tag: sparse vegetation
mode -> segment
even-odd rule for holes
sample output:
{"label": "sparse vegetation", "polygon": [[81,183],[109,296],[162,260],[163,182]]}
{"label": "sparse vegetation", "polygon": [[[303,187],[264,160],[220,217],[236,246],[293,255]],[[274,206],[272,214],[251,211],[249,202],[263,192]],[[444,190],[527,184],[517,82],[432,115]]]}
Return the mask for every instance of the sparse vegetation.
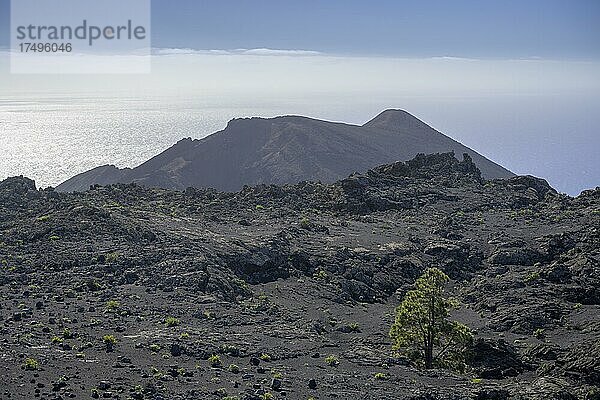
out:
{"label": "sparse vegetation", "polygon": [[328,366],[336,366],[340,364],[339,359],[337,356],[333,355],[330,355],[325,358],[325,361]]}
{"label": "sparse vegetation", "polygon": [[540,279],[540,273],[536,271],[529,273],[525,278],[525,282],[528,283],[530,283]]}
{"label": "sparse vegetation", "polygon": [[115,336],[111,335],[104,335],[102,338],[102,340],[106,347],[107,351],[112,351],[114,347],[114,346],[117,342],[117,340]]}
{"label": "sparse vegetation", "polygon": [[538,328],[533,332],[533,336],[536,338],[541,340],[542,339],[545,337],[545,330],[542,328]]}
{"label": "sparse vegetation", "polygon": [[465,369],[464,359],[465,350],[472,340],[472,335],[468,327],[463,324],[448,319],[450,310],[457,306],[455,302],[444,296],[444,288],[449,279],[447,275],[437,268],[430,268],[415,282],[415,289],[407,292],[401,304],[396,308],[395,321],[390,330],[394,350],[407,356],[416,363],[430,369],[434,367],[451,368],[459,370]]}
{"label": "sparse vegetation", "polygon": [[63,338],[57,336],[53,336],[51,340],[51,343],[55,344],[59,344],[63,343]]}
{"label": "sparse vegetation", "polygon": [[167,317],[165,320],[165,325],[168,327],[174,327],[179,325],[180,324],[180,320],[174,317]]}
{"label": "sparse vegetation", "polygon": [[352,322],[347,325],[350,332],[352,332],[356,333],[360,332],[360,327],[358,323],[354,322]]}
{"label": "sparse vegetation", "polygon": [[310,229],[311,224],[310,223],[309,219],[305,217],[303,217],[300,222],[300,227],[303,229]]}
{"label": "sparse vegetation", "polygon": [[24,368],[27,370],[38,370],[39,368],[39,362],[33,358],[26,358],[24,365]]}
{"label": "sparse vegetation", "polygon": [[155,353],[160,351],[161,350],[161,346],[157,344],[151,344],[149,347],[149,348],[152,352],[156,352]]}
{"label": "sparse vegetation", "polygon": [[374,377],[377,380],[388,380],[389,378],[389,377],[386,373],[380,372],[379,372],[375,374]]}
{"label": "sparse vegetation", "polygon": [[112,252],[105,255],[106,264],[107,263],[114,263],[118,261],[119,257],[119,253],[117,252]]}
{"label": "sparse vegetation", "polygon": [[214,368],[217,368],[222,366],[222,362],[220,356],[215,354],[212,354],[208,359],[209,365]]}
{"label": "sparse vegetation", "polygon": [[240,367],[234,364],[230,364],[228,368],[228,371],[233,373],[236,374],[240,372]]}
{"label": "sparse vegetation", "polygon": [[114,300],[108,300],[105,306],[106,311],[110,312],[114,312],[120,307],[120,303],[118,301]]}
{"label": "sparse vegetation", "polygon": [[271,359],[272,359],[270,355],[266,353],[262,353],[259,358],[261,359],[259,360],[266,361],[271,361]]}
{"label": "sparse vegetation", "polygon": [[329,280],[329,277],[326,271],[319,269],[318,272],[317,270],[313,276],[313,277],[318,280],[327,281]]}

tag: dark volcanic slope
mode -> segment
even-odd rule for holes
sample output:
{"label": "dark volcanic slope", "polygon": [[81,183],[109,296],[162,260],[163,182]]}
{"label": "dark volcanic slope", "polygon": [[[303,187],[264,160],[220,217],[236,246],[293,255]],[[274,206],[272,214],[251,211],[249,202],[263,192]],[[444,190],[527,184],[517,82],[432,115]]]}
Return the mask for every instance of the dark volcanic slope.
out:
{"label": "dark volcanic slope", "polygon": [[[527,176],[484,182],[470,159],[458,162],[451,154],[439,154],[379,167],[330,185],[316,183],[250,187],[233,194],[192,188],[182,192],[120,184],[72,194],[35,190],[33,182],[21,177],[0,181],[0,396],[3,400],[91,398],[162,400],[201,399],[313,399],[502,400],[597,399],[600,382],[600,188],[573,198],[557,194],[545,181]],[[477,332],[465,375],[438,370],[423,372],[392,356],[387,334],[398,300],[428,265],[441,267],[454,279],[448,289],[464,306],[453,316]],[[114,335],[114,351],[107,351],[102,336]],[[38,370],[23,369],[27,357],[39,362]],[[331,354],[340,359],[337,366],[329,366],[324,359]],[[210,365],[208,357],[218,354],[221,364]]]}
{"label": "dark volcanic slope", "polygon": [[306,180],[332,182],[357,171],[363,171],[381,164],[410,159],[419,153],[432,153],[453,151],[457,154],[469,153],[485,178],[504,178],[514,176],[511,172],[494,163],[472,150],[442,134],[406,112],[398,110],[387,110],[363,126],[359,126],[322,121],[299,116],[288,116],[269,119],[257,118],[231,120],[226,129],[201,140],[182,140],[169,149],[134,169],[118,169],[113,166],[99,167],[74,177],[58,186],[58,191],[85,191],[93,184],[129,183],[136,182],[149,186],[178,189],[189,187],[209,187],[227,191],[239,190],[245,185],[294,183]]}

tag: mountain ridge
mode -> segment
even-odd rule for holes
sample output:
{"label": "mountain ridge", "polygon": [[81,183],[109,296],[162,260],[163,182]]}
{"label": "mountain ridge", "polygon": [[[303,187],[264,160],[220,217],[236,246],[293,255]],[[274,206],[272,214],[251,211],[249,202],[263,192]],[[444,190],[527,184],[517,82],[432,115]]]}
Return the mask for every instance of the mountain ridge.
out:
{"label": "mountain ridge", "polygon": [[57,191],[82,191],[94,184],[128,183],[135,182],[148,186],[175,189],[183,189],[187,187],[211,187],[219,190],[234,191],[246,185],[266,183],[281,184],[310,180],[333,182],[356,171],[369,169],[378,165],[411,158],[420,153],[434,153],[452,151],[458,154],[467,153],[481,170],[485,178],[504,178],[514,176],[512,172],[489,160],[475,151],[446,136],[404,110],[388,109],[362,125],[325,121],[297,115],[289,115],[270,118],[255,117],[231,119],[224,129],[201,139],[182,139],[168,149],[136,167],[120,169],[114,166],[101,166],[78,175],[57,186]]}

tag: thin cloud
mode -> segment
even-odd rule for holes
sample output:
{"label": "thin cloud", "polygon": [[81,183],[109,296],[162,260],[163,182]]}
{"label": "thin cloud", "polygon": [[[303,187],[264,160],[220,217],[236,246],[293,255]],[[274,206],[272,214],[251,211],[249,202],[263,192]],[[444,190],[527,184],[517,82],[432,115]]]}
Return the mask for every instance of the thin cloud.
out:
{"label": "thin cloud", "polygon": [[266,48],[246,49],[236,49],[226,50],[218,49],[202,50],[187,48],[156,48],[152,50],[154,55],[231,55],[245,55],[268,56],[314,56],[323,55],[325,54],[317,51],[307,50],[270,49]]}

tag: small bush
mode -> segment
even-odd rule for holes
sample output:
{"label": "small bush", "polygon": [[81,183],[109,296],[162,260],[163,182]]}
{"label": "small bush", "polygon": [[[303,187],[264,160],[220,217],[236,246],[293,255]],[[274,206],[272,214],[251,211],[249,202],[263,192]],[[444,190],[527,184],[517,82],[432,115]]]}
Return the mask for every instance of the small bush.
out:
{"label": "small bush", "polygon": [[39,369],[39,365],[38,361],[32,358],[26,358],[24,365],[25,369],[28,370],[35,370]]}
{"label": "small bush", "polygon": [[335,366],[339,365],[339,360],[337,356],[333,355],[330,355],[325,358],[325,362],[330,366]]}
{"label": "small bush", "polygon": [[261,359],[259,360],[266,361],[271,361],[271,359],[272,359],[270,355],[266,353],[262,353],[264,354],[261,354],[259,358]]}
{"label": "small bush", "polygon": [[533,336],[536,338],[541,340],[542,339],[545,337],[545,330],[542,328],[538,328],[533,332]]}
{"label": "small bush", "polygon": [[118,301],[114,300],[110,300],[106,303],[105,307],[107,311],[111,312],[115,311],[119,308],[120,304]]}
{"label": "small bush", "polygon": [[117,252],[112,252],[107,254],[106,253],[105,259],[107,263],[113,263],[119,260],[119,253]]}
{"label": "small bush", "polygon": [[149,346],[149,348],[152,352],[156,352],[160,351],[161,347],[161,346],[157,344],[153,344]]}
{"label": "small bush", "polygon": [[379,372],[374,375],[375,379],[380,380],[388,380],[389,378],[389,377],[386,373],[380,372]]}
{"label": "small bush", "polygon": [[529,273],[525,278],[525,282],[528,283],[533,282],[539,279],[540,277],[540,276],[539,272],[531,272],[533,273]]}
{"label": "small bush", "polygon": [[168,327],[174,327],[179,325],[180,324],[180,320],[174,317],[167,317],[165,320],[165,325]]}
{"label": "small bush", "polygon": [[300,223],[300,227],[303,229],[310,229],[310,222],[308,218],[305,217],[301,219]]}
{"label": "small bush", "polygon": [[63,338],[56,336],[54,336],[53,338],[52,336],[51,343],[56,344],[61,344],[63,342]]}
{"label": "small bush", "polygon": [[74,336],[72,332],[69,328],[65,328],[63,331],[63,335],[62,333],[63,338],[68,339],[72,339]]}
{"label": "small bush", "polygon": [[316,279],[324,281],[328,281],[329,279],[327,272],[321,269],[314,273],[313,277]]}
{"label": "small bush", "polygon": [[106,347],[107,351],[112,351],[114,346],[117,342],[117,339],[112,335],[104,335],[102,338],[103,343],[107,346]]}
{"label": "small bush", "polygon": [[353,322],[349,324],[348,323],[348,327],[350,331],[356,333],[360,332],[360,327],[358,323],[354,322]]}
{"label": "small bush", "polygon": [[229,372],[236,374],[240,372],[240,367],[234,364],[230,364],[228,368]]}
{"label": "small bush", "polygon": [[208,359],[208,361],[211,367],[217,368],[222,366],[222,363],[221,359],[219,355],[213,354]]}

